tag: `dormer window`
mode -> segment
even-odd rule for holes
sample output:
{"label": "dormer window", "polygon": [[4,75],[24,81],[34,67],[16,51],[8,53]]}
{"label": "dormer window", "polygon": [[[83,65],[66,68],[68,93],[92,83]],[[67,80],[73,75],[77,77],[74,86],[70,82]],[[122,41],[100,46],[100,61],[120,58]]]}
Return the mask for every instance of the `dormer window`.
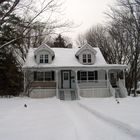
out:
{"label": "dormer window", "polygon": [[40,56],[40,63],[48,63],[49,61],[48,60],[49,58],[47,54],[43,55],[42,53]]}
{"label": "dormer window", "polygon": [[84,45],[77,51],[75,55],[77,59],[81,64],[86,65],[93,65],[95,63],[96,59],[96,53],[97,53],[96,49],[89,45],[90,44],[86,44]]}
{"label": "dormer window", "polygon": [[86,54],[83,54],[83,63],[86,63],[87,62],[87,58]]}
{"label": "dormer window", "polygon": [[91,59],[91,54],[83,54],[83,63],[90,64],[92,62]]}
{"label": "dormer window", "polygon": [[88,63],[91,63],[91,54],[87,54],[88,59]]}

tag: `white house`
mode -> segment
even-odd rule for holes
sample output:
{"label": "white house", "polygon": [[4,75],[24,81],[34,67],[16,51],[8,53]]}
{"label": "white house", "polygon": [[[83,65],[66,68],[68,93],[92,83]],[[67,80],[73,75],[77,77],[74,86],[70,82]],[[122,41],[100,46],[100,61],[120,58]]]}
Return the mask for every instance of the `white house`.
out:
{"label": "white house", "polygon": [[36,48],[30,48],[27,57],[27,59],[23,67],[24,75],[24,89],[25,93],[34,98],[52,97],[55,96],[58,98],[63,100],[70,99],[72,100],[79,99],[79,97],[108,97],[112,96],[119,97],[127,97],[127,91],[125,87],[125,69],[127,69],[127,65],[111,64],[107,64],[99,48],[94,48],[87,44],[83,45],[81,48],[50,48],[48,45],[44,44]]}

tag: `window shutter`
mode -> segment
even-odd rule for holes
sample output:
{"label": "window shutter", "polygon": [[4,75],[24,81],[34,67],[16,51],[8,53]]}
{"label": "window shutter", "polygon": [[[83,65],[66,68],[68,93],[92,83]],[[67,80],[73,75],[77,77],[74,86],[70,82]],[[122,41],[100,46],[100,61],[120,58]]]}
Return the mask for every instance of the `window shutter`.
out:
{"label": "window shutter", "polygon": [[80,80],[80,71],[78,71],[77,74],[77,79]]}
{"label": "window shutter", "polygon": [[38,72],[34,71],[34,81],[37,81],[37,73]]}
{"label": "window shutter", "polygon": [[54,81],[54,74],[55,74],[53,70],[52,72],[52,81]]}
{"label": "window shutter", "polygon": [[95,80],[98,80],[98,71],[95,71]]}

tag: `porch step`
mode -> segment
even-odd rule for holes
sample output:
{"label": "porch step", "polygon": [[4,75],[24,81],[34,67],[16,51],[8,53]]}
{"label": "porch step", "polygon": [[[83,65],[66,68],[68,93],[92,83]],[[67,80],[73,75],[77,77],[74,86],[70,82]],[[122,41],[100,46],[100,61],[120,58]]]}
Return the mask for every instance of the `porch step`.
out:
{"label": "porch step", "polygon": [[59,93],[60,100],[76,100],[76,94],[75,90],[60,90]]}

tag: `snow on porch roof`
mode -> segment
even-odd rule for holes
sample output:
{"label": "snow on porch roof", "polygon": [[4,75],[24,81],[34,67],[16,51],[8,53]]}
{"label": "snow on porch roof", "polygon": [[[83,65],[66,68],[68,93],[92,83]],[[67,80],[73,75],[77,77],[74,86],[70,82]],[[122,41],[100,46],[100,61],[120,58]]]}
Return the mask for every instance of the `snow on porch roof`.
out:
{"label": "snow on porch roof", "polygon": [[76,52],[80,49],[78,48],[52,48],[53,52],[54,50],[55,56],[55,57],[51,64],[37,64],[35,61],[34,57],[34,53],[37,48],[30,48],[28,53],[26,61],[23,67],[23,69],[30,68],[56,68],[54,67],[58,68],[61,67],[59,68],[65,67],[63,68],[68,67],[72,67],[77,68],[75,67],[81,68],[79,67],[86,68],[96,68],[97,66],[97,68],[101,67],[99,68],[108,67],[121,67],[119,68],[124,69],[124,65],[111,64],[107,64],[99,48],[94,48],[97,52],[96,56],[96,60],[94,64],[92,65],[85,65],[81,64],[75,56]]}

